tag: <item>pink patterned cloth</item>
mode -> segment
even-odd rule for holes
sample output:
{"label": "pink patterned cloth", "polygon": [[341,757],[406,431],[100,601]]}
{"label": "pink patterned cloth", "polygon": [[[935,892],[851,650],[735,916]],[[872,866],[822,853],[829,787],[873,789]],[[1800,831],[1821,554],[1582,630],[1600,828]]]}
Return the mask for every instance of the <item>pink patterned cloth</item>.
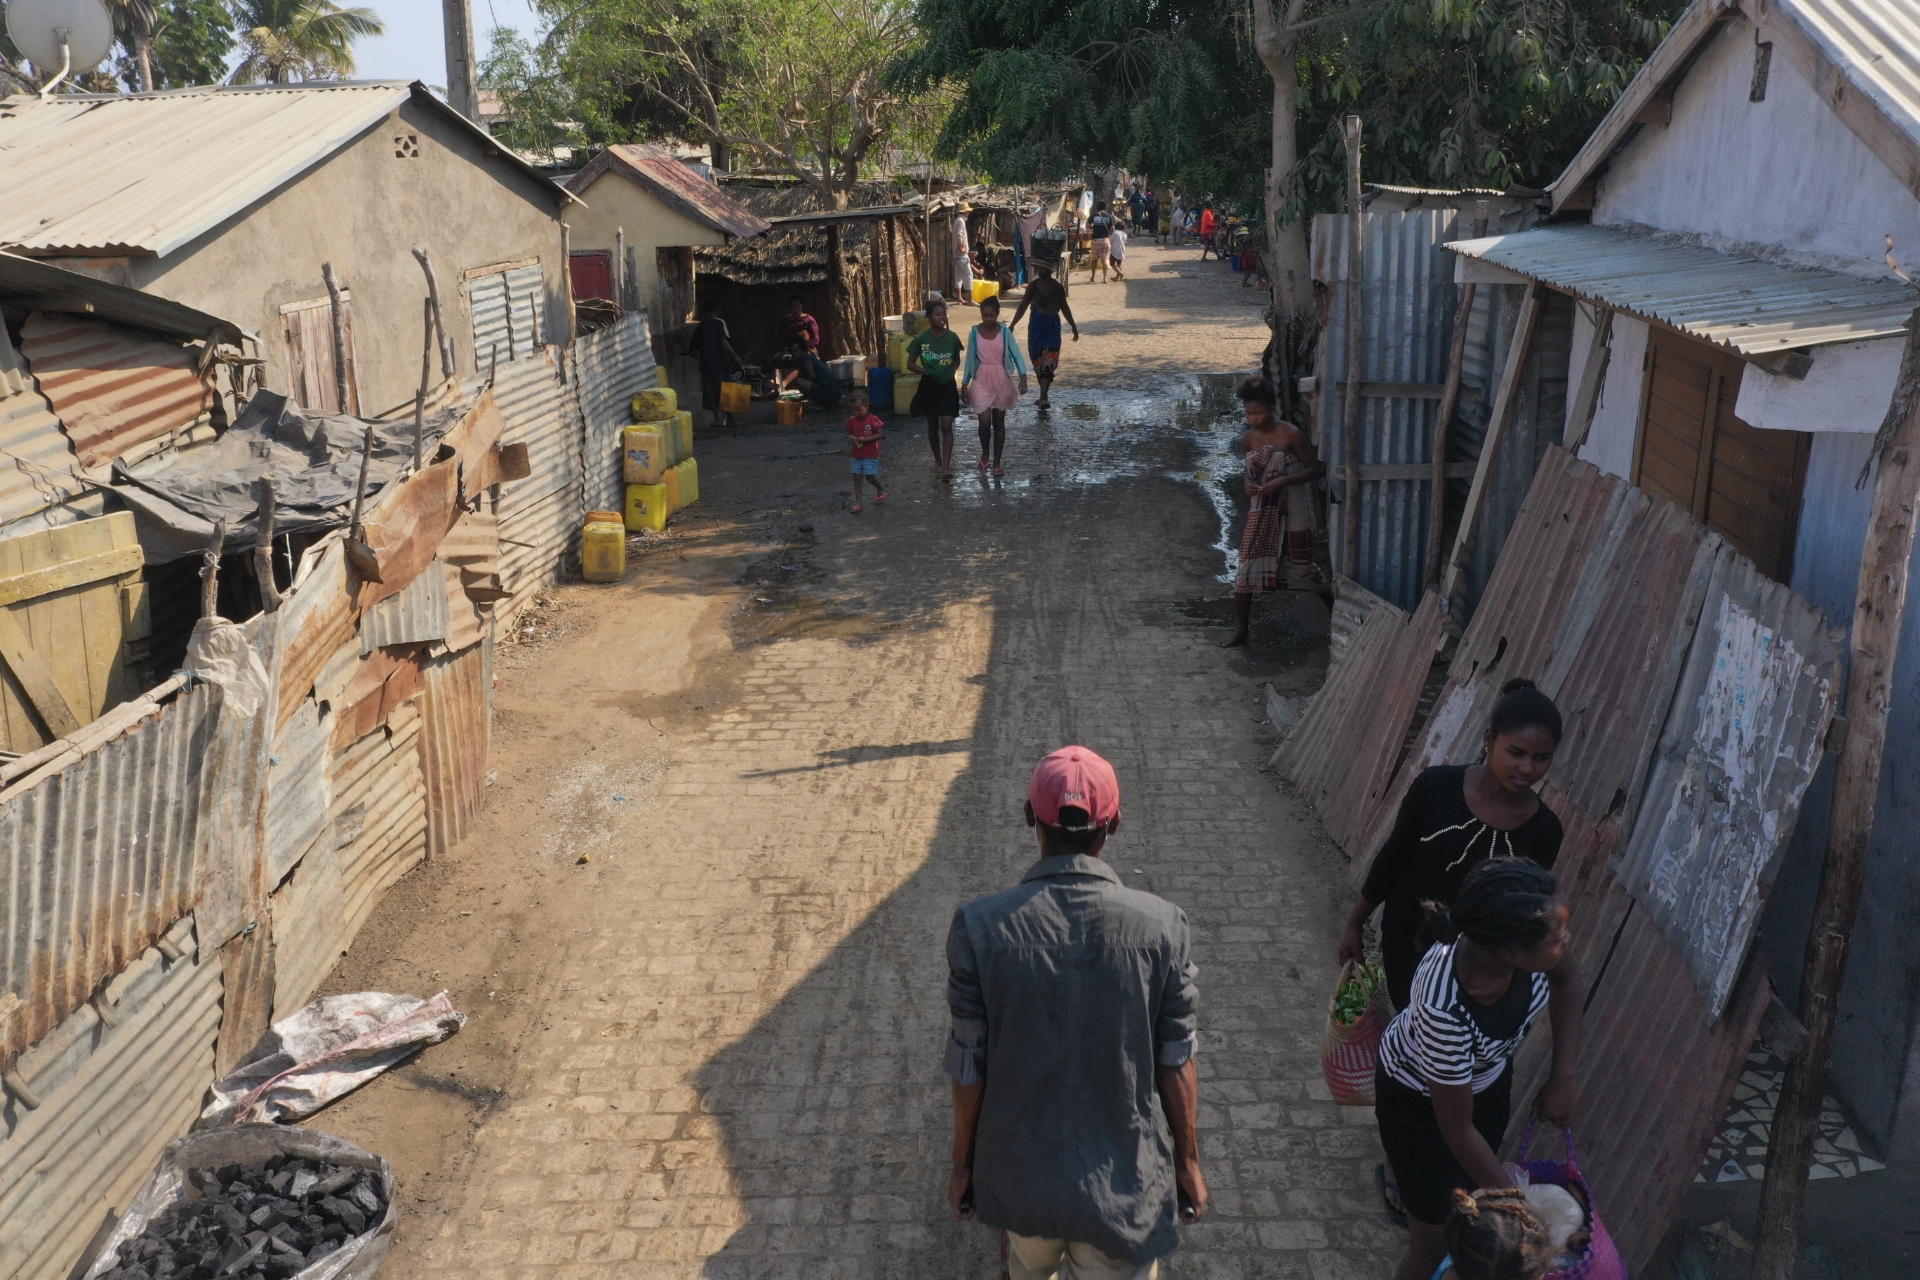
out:
{"label": "pink patterned cloth", "polygon": [[968,401],[977,413],[990,410],[1011,410],[1016,406],[1019,394],[1017,386],[1007,374],[1005,344],[1008,338],[1008,329],[1002,324],[998,335],[991,339],[980,333],[976,335],[978,366],[968,390]]}

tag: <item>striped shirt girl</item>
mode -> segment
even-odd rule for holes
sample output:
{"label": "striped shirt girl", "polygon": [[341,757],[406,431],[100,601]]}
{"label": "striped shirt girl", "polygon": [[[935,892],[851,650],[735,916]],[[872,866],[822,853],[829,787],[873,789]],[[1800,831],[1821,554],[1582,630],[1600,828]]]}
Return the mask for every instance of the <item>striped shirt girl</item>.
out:
{"label": "striped shirt girl", "polygon": [[1411,1004],[1397,1015],[1382,1037],[1379,1053],[1380,1068],[1401,1085],[1427,1095],[1431,1084],[1454,1086],[1470,1084],[1476,1094],[1497,1082],[1535,1020],[1548,1006],[1549,984],[1545,974],[1515,971],[1507,994],[1491,1007],[1469,999],[1455,974],[1455,944],[1433,946],[1419,965],[1413,982]]}

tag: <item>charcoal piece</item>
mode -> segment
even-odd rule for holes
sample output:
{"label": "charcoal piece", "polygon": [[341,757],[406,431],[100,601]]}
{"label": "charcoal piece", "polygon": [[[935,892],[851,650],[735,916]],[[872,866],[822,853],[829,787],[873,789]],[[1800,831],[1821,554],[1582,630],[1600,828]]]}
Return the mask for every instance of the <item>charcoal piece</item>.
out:
{"label": "charcoal piece", "polygon": [[268,1179],[268,1185],[275,1193],[284,1194],[295,1176],[295,1172],[290,1169],[283,1168]]}
{"label": "charcoal piece", "polygon": [[246,1233],[244,1238],[249,1245],[254,1245],[267,1238],[267,1233],[263,1230],[257,1230]]}
{"label": "charcoal piece", "polygon": [[349,1193],[349,1198],[363,1209],[368,1215],[377,1215],[383,1210],[383,1204],[369,1181],[364,1179],[356,1182]]}
{"label": "charcoal piece", "polygon": [[304,1168],[297,1171],[290,1185],[289,1194],[296,1198],[304,1198],[319,1180],[319,1175],[309,1168]]}
{"label": "charcoal piece", "polygon": [[339,1168],[328,1174],[311,1188],[309,1196],[313,1198],[335,1195],[352,1183],[359,1170],[349,1166]]}
{"label": "charcoal piece", "polygon": [[297,1253],[291,1255],[276,1254],[264,1259],[263,1274],[273,1280],[286,1280],[304,1270],[307,1265],[303,1256]]}
{"label": "charcoal piece", "polygon": [[367,1215],[355,1205],[348,1201],[337,1201],[339,1218],[348,1228],[352,1234],[359,1235],[365,1231],[367,1223]]}
{"label": "charcoal piece", "polygon": [[230,1203],[216,1203],[214,1212],[220,1224],[236,1236],[244,1233],[247,1228],[247,1219]]}
{"label": "charcoal piece", "polygon": [[256,1227],[265,1228],[268,1224],[267,1220],[273,1212],[271,1208],[263,1205],[254,1209],[247,1217],[247,1221]]}
{"label": "charcoal piece", "polygon": [[348,1233],[345,1227],[336,1221],[325,1226],[319,1234],[322,1241],[334,1242],[336,1247],[348,1237]]}
{"label": "charcoal piece", "polygon": [[242,1240],[234,1240],[217,1259],[218,1269],[222,1272],[229,1272],[235,1269],[241,1258],[245,1257],[248,1252],[248,1245]]}

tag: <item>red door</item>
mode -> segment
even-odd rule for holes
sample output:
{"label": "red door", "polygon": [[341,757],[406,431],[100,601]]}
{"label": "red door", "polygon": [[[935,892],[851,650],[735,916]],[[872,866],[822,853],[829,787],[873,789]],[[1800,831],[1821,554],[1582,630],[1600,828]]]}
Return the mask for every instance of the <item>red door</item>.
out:
{"label": "red door", "polygon": [[614,301],[610,250],[573,250],[570,255],[569,267],[575,299],[595,298]]}

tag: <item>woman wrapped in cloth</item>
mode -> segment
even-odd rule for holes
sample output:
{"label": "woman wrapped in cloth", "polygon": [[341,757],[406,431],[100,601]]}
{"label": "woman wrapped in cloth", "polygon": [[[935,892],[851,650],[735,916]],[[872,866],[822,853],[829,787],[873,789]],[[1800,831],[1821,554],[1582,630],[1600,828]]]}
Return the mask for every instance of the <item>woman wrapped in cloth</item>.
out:
{"label": "woman wrapped in cloth", "polygon": [[1235,584],[1236,628],[1220,647],[1240,647],[1248,643],[1252,595],[1282,590],[1312,591],[1321,596],[1331,612],[1334,600],[1327,578],[1314,559],[1315,508],[1307,485],[1324,474],[1324,467],[1304,432],[1277,417],[1277,392],[1270,382],[1257,377],[1244,380],[1238,388],[1248,426],[1245,435],[1245,488],[1250,500]]}

